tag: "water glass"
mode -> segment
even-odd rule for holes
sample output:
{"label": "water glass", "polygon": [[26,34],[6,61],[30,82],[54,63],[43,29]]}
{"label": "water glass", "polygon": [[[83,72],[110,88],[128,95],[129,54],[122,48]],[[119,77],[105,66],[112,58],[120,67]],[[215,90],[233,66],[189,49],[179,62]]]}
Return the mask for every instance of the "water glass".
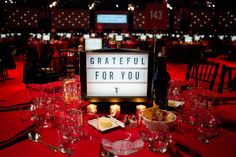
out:
{"label": "water glass", "polygon": [[32,85],[30,85],[28,89],[29,89],[28,92],[28,97],[29,101],[33,102],[32,101],[37,97],[40,97],[42,94],[42,85],[34,84]]}
{"label": "water glass", "polygon": [[174,95],[172,96],[176,96],[179,95],[181,88],[180,81],[176,80],[171,80],[170,83],[169,90],[169,94]]}
{"label": "water glass", "polygon": [[199,108],[197,107],[201,106],[201,104],[203,100],[204,90],[200,87],[191,87],[191,89],[189,90],[190,106],[192,108]]}
{"label": "water glass", "polygon": [[[99,136],[99,118],[98,114],[89,112],[90,113],[87,113],[83,115],[83,119],[82,134],[81,133],[82,137],[82,140],[98,140]],[[96,129],[89,127],[89,121],[91,125],[92,123],[93,125],[95,128]]]}
{"label": "water glass", "polygon": [[76,142],[80,141],[82,134],[82,130],[83,118],[82,111],[80,110],[72,109],[74,110],[70,110],[62,111],[60,114],[60,125],[58,130],[59,142],[59,146],[62,153],[68,153],[66,154],[72,153],[75,147]]}
{"label": "water glass", "polygon": [[156,130],[149,131],[148,136],[147,134],[148,138],[148,146],[149,150],[154,151],[152,152],[165,153],[167,151],[169,143],[171,140],[171,136],[169,131],[169,127],[165,124],[164,123],[160,123],[160,124]]}
{"label": "water glass", "polygon": [[80,104],[79,104],[81,97],[81,90],[80,83],[78,79],[65,79],[64,81],[63,79],[62,90],[62,94],[65,105],[65,106],[67,109],[71,109],[78,108]]}
{"label": "water glass", "polygon": [[29,108],[26,110],[25,111],[25,106],[24,106],[21,108],[20,109],[22,116],[21,114],[21,118],[22,122],[33,121],[37,121],[36,106],[32,103],[31,103]]}
{"label": "water glass", "polygon": [[40,127],[44,128],[48,128],[52,126],[52,122],[54,109],[53,99],[49,97],[36,97],[33,101],[34,106],[35,108],[34,113],[36,117],[36,118],[40,123]]}

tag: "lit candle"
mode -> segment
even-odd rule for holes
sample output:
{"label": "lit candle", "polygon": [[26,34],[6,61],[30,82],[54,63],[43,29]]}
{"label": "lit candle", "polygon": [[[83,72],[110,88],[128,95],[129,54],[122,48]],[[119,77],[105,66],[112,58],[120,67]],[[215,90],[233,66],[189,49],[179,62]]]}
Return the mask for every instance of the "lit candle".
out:
{"label": "lit candle", "polygon": [[87,113],[92,113],[96,114],[97,112],[97,105],[93,104],[89,104],[87,107]]}
{"label": "lit candle", "polygon": [[110,115],[116,118],[118,118],[120,115],[120,106],[116,104],[112,105],[110,107]]}
{"label": "lit candle", "polygon": [[137,105],[136,108],[136,115],[138,116],[142,115],[143,111],[147,108],[146,107],[145,105]]}
{"label": "lit candle", "polygon": [[141,121],[143,113],[143,112],[146,108],[146,106],[144,105],[136,105],[136,115],[138,118],[138,125],[140,126],[141,125]]}

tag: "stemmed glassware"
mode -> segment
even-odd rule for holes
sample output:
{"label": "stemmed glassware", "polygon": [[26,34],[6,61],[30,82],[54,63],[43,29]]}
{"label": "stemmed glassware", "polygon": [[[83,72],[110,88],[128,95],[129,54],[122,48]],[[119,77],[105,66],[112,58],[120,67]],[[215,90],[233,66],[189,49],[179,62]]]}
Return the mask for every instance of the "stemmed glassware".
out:
{"label": "stemmed glassware", "polygon": [[181,117],[178,125],[180,125],[183,127],[178,127],[185,131],[190,131],[191,134],[198,140],[204,143],[209,143],[209,138],[213,137],[220,135],[219,131],[218,126],[220,122],[214,115],[212,111],[212,106],[214,102],[214,94],[210,93],[206,90],[200,87],[192,87],[189,92],[189,100],[190,104],[189,108],[185,111]]}
{"label": "stemmed glassware", "polygon": [[32,88],[30,92],[32,99],[32,108],[31,112],[34,114],[32,114],[37,121],[40,122],[40,127],[44,128],[48,128],[52,126],[52,122],[54,115],[54,101],[55,103],[54,95],[54,91],[51,85],[52,84],[44,84],[46,85],[42,85],[35,88]]}
{"label": "stemmed glassware", "polygon": [[171,80],[169,84],[169,95],[170,99],[177,100],[179,99],[180,89],[181,91],[180,81],[176,80]]}

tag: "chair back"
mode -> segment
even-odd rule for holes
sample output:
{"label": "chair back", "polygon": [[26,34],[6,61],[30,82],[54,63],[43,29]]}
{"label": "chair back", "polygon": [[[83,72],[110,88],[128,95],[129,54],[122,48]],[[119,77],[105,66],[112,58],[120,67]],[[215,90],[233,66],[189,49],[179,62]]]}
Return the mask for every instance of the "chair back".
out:
{"label": "chair back", "polygon": [[209,83],[209,90],[213,90],[213,88],[216,78],[220,64],[218,63],[213,62],[209,62],[205,61],[206,62],[192,62],[188,64],[186,75],[186,80],[189,80],[191,78],[195,80],[195,84],[196,88],[198,86],[198,82],[200,81]]}
{"label": "chair back", "polygon": [[229,74],[228,75],[228,89],[230,92],[235,91],[236,91],[236,67],[234,66],[232,66],[224,64],[223,66],[222,64],[222,69],[220,77],[220,81],[218,89],[218,93],[222,93],[224,88],[224,83],[225,75]]}
{"label": "chair back", "polygon": [[44,62],[44,64],[39,65],[39,71],[40,83],[45,83],[49,82],[56,81],[61,77],[66,76],[66,69],[67,65],[75,65],[76,69],[76,74],[79,74],[79,52],[75,50],[65,50],[63,51],[59,51],[59,55],[53,57],[48,59]]}
{"label": "chair back", "polygon": [[59,52],[61,58],[65,68],[66,66],[67,65],[74,65],[76,70],[76,74],[79,74],[80,64],[80,52],[77,50],[66,50]]}

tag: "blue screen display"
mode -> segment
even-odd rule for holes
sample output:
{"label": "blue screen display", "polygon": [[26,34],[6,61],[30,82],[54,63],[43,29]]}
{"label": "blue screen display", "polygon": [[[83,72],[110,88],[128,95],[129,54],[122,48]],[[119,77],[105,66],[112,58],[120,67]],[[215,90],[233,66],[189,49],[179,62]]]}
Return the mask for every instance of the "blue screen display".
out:
{"label": "blue screen display", "polygon": [[125,14],[97,14],[97,23],[106,24],[127,24],[127,15]]}

